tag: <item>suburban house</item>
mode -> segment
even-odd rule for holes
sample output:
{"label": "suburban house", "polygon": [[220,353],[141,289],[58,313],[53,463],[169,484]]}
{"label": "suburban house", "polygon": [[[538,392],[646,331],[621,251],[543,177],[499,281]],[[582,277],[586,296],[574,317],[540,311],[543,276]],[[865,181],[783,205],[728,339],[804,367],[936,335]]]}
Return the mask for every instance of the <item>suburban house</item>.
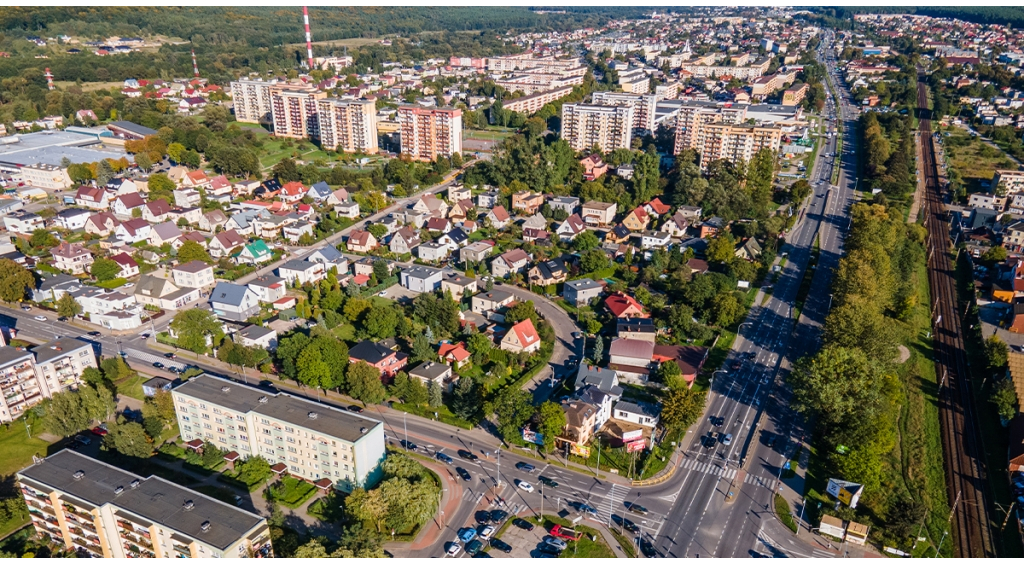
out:
{"label": "suburban house", "polygon": [[700,224],[700,238],[709,238],[716,237],[726,226],[725,220],[719,217],[715,216],[706,220]]}
{"label": "suburban house", "polygon": [[448,343],[442,343],[439,348],[438,354],[442,360],[453,365],[457,368],[461,368],[469,362],[472,356],[466,348],[464,343],[459,342],[454,344]]}
{"label": "suburban house", "polygon": [[458,380],[458,376],[453,376],[452,367],[448,364],[436,362],[424,362],[407,372],[410,378],[415,378],[427,386],[431,384],[437,385],[445,392],[450,393],[454,387],[454,383]]}
{"label": "suburban house", "polygon": [[654,405],[647,403],[635,403],[627,401],[620,401],[615,404],[612,417],[617,420],[653,429],[657,426],[660,418],[660,410]]}
{"label": "suburban house", "polygon": [[468,244],[469,240],[468,234],[460,228],[456,227],[447,232],[436,240],[438,242],[448,246],[451,251],[455,251]]}
{"label": "suburban house", "polygon": [[86,233],[103,237],[111,235],[120,223],[111,212],[96,212],[89,216],[84,227]]}
{"label": "suburban house", "polygon": [[584,278],[566,282],[563,287],[563,298],[569,303],[578,306],[589,304],[591,300],[600,296],[603,291],[603,286],[589,278]]}
{"label": "suburban house", "polygon": [[151,235],[152,227],[146,220],[139,218],[135,218],[121,223],[115,228],[114,233],[115,238],[126,244],[132,244],[142,241],[147,241]]}
{"label": "suburban house", "polygon": [[[93,214],[90,211],[81,209],[65,209],[56,214],[53,221],[62,228],[73,231],[84,228],[87,220]],[[10,216],[5,216],[5,221]]]}
{"label": "suburban house", "polygon": [[218,209],[216,209],[203,213],[198,222],[198,226],[200,230],[210,232],[215,231],[217,227],[221,227],[225,225],[228,219],[224,212]]}
{"label": "suburban house", "polygon": [[515,297],[510,293],[505,291],[495,289],[488,292],[480,293],[471,297],[471,310],[475,313],[482,314],[494,311],[513,302]]}
{"label": "suburban house", "polygon": [[142,210],[142,219],[152,223],[160,223],[168,220],[168,217],[171,213],[171,206],[165,200],[155,199],[146,203]]}
{"label": "suburban house", "polygon": [[314,251],[304,258],[308,261],[323,264],[326,272],[334,267],[339,275],[348,272],[348,260],[337,248],[332,245],[327,245]]}
{"label": "suburban house", "polygon": [[230,195],[234,189],[227,177],[224,175],[219,175],[211,179],[208,187],[205,188],[208,195],[219,196]]}
{"label": "suburban house", "polygon": [[428,262],[437,262],[445,259],[450,255],[451,251],[450,246],[437,241],[431,241],[423,244],[416,247],[417,255],[420,260]]}
{"label": "suburban house", "polygon": [[624,218],[622,222],[630,231],[643,231],[647,226],[651,219],[651,217],[645,209],[641,207],[637,207]]}
{"label": "suburban house", "polygon": [[612,409],[615,398],[612,394],[608,393],[593,385],[587,385],[577,389],[570,400],[577,400],[593,406],[597,409],[597,413],[594,423],[593,432],[596,433],[612,418]]}
{"label": "suburban house", "polygon": [[173,282],[179,287],[186,288],[200,288],[212,285],[215,283],[213,266],[199,260],[194,260],[187,263],[176,266],[171,270]]}
{"label": "suburban house", "polygon": [[536,213],[522,221],[521,226],[524,229],[547,229],[547,220],[542,214]]}
{"label": "suburban house", "polygon": [[258,325],[250,325],[233,334],[235,343],[248,347],[254,347],[269,350],[276,350],[278,342],[277,333],[274,329],[272,329]]}
{"label": "suburban house", "polygon": [[492,208],[486,215],[486,219],[490,221],[492,227],[496,229],[503,229],[509,225],[510,217],[506,209],[502,206],[499,205]]}
{"label": "suburban house", "polygon": [[94,261],[94,259],[90,251],[85,248],[79,243],[69,243],[62,241],[58,246],[50,250],[54,260],[53,266],[59,270],[75,275],[85,273]]}
{"label": "suburban house", "polygon": [[654,231],[648,230],[643,232],[641,239],[641,250],[662,249],[667,247],[671,242],[671,238],[669,233],[661,231]]}
{"label": "suburban house", "polygon": [[496,277],[503,278],[508,276],[513,273],[521,273],[525,271],[531,259],[530,255],[521,249],[513,249],[502,254],[491,261],[491,273]]}
{"label": "suburban house", "polygon": [[177,206],[198,206],[201,202],[201,196],[198,190],[190,188],[181,188],[173,191],[174,203]]}
{"label": "suburban house", "polygon": [[562,210],[568,215],[576,214],[580,204],[580,198],[569,196],[559,196],[550,199],[548,203],[553,210]]}
{"label": "suburban house", "polygon": [[286,262],[277,268],[277,275],[281,277],[287,284],[293,284],[297,283],[301,285],[308,283],[316,283],[326,278],[325,263],[313,262],[306,260],[293,259]]}
{"label": "suburban house", "polygon": [[418,293],[432,292],[441,286],[442,276],[443,270],[418,265],[403,269],[400,276],[401,285],[410,291]]}
{"label": "suburban house", "polygon": [[686,231],[690,224],[690,220],[684,216],[681,212],[677,211],[673,216],[666,220],[660,229],[668,233],[674,237],[681,237],[685,235]]}
{"label": "suburban house", "polygon": [[602,368],[581,363],[575,382],[575,390],[578,391],[588,386],[593,386],[610,395],[612,399],[617,400],[621,397],[623,390],[619,385],[619,380],[616,371],[609,368]]}
{"label": "suburban house", "polygon": [[200,296],[199,288],[179,288],[169,280],[146,274],[141,276],[135,287],[134,295],[137,302],[146,305],[152,305],[163,309],[176,310],[191,302],[198,300]]}
{"label": "suburban house", "polygon": [[420,238],[418,234],[413,228],[406,226],[397,231],[392,237],[389,243],[389,250],[396,255],[402,255],[411,253],[413,249],[420,245]]}
{"label": "suburban house", "polygon": [[672,210],[670,206],[662,202],[659,198],[655,198],[643,206],[643,207],[647,213],[656,218],[666,214]]}
{"label": "suburban house", "polygon": [[283,225],[281,232],[281,236],[288,241],[292,243],[297,243],[304,234],[311,239],[315,237],[314,227],[313,224],[307,221],[299,221],[294,223]]}
{"label": "suburban house", "polygon": [[404,368],[408,361],[408,356],[404,353],[395,351],[372,341],[364,340],[353,346],[349,352],[349,363],[364,362],[378,369],[383,377],[390,379],[396,373]]}
{"label": "suburban house", "polygon": [[524,243],[549,244],[551,239],[551,235],[546,229],[524,228],[522,231],[522,239]]}
{"label": "suburban house", "polygon": [[447,203],[435,195],[431,194],[425,194],[413,205],[412,209],[426,214],[432,217],[446,217],[449,207]]}
{"label": "suburban house", "polygon": [[148,240],[151,245],[159,247],[164,244],[168,244],[172,243],[180,237],[182,233],[178,227],[173,223],[169,222],[165,222],[152,227]]}
{"label": "suburban house", "polygon": [[567,279],[568,273],[564,260],[559,258],[546,261],[539,262],[529,270],[528,277],[530,284],[541,286],[547,286],[563,282]]}
{"label": "suburban house", "polygon": [[447,194],[447,198],[449,202],[460,202],[464,200],[472,198],[472,190],[468,187],[462,184],[453,184],[448,187]]}
{"label": "suburban house", "polygon": [[572,241],[581,233],[586,230],[586,224],[578,214],[573,213],[572,215],[568,216],[566,220],[561,223],[555,231],[561,241],[566,242]]}
{"label": "suburban house", "polygon": [[426,228],[428,231],[439,232],[447,232],[451,227],[450,219],[438,217],[432,217],[426,221]]}
{"label": "suburban house", "polygon": [[194,188],[205,188],[210,186],[211,181],[210,179],[203,170],[188,171],[181,180],[180,184],[182,186]]}
{"label": "suburban house", "polygon": [[109,208],[109,195],[104,188],[84,186],[80,186],[75,194],[74,201],[76,205],[94,210],[105,210]]}
{"label": "suburban house", "polygon": [[735,250],[735,256],[741,259],[750,261],[754,261],[758,259],[762,253],[762,248],[752,236],[741,243]]}
{"label": "suburban house", "polygon": [[234,230],[228,229],[217,234],[211,239],[208,245],[208,250],[212,258],[220,258],[228,256],[237,248],[244,246],[247,241]]}
{"label": "suburban house", "polygon": [[374,235],[368,231],[360,230],[353,230],[349,235],[347,242],[348,251],[367,253],[378,247],[378,242]]}
{"label": "suburban house", "polygon": [[559,448],[563,448],[567,445],[571,447],[585,447],[593,437],[599,411],[597,407],[579,399],[571,398],[562,401],[561,406],[565,414],[566,423],[561,434],[555,440]]}
{"label": "suburban house", "polygon": [[487,192],[482,193],[477,196],[477,207],[484,209],[490,209],[495,207],[498,203],[500,201],[501,195],[499,191],[490,188]]}
{"label": "suburban house", "polygon": [[544,199],[542,194],[526,191],[523,191],[512,194],[512,209],[519,211],[524,215],[531,215],[536,214],[544,203]]}
{"label": "suburban house", "polygon": [[607,173],[608,169],[608,165],[602,160],[600,156],[596,154],[593,154],[581,159],[580,163],[583,167],[584,171],[583,178],[586,181],[593,181]]}
{"label": "suburban house", "polygon": [[3,217],[4,225],[8,232],[22,235],[29,236],[37,229],[45,229],[45,220],[37,214],[22,210],[18,210]]}
{"label": "suburban house", "polygon": [[309,197],[318,203],[326,201],[331,196],[333,192],[325,181],[321,181],[312,185],[307,191],[305,195]]}
{"label": "suburban house", "polygon": [[253,265],[267,262],[273,259],[273,253],[263,240],[257,240],[243,246],[235,260],[240,264],[248,264]]}
{"label": "suburban house", "polygon": [[617,337],[624,339],[634,339],[647,341],[653,344],[656,343],[657,333],[657,329],[650,318],[621,318],[617,320]]}
{"label": "suburban house", "polygon": [[342,217],[352,219],[357,219],[360,215],[360,208],[358,203],[353,201],[354,202],[346,202],[340,203],[334,206],[334,210],[338,217]]}
{"label": "suburban house", "polygon": [[333,191],[327,198],[324,202],[328,205],[336,205],[343,204],[349,201],[350,198],[349,193],[346,188],[341,188],[341,189]]}
{"label": "suburban house", "polygon": [[187,231],[171,243],[172,247],[176,250],[178,250],[187,242],[193,242],[205,249],[208,247],[208,242],[205,236],[201,232],[195,231]]}
{"label": "suburban house", "polygon": [[702,369],[709,353],[709,349],[705,347],[693,346],[665,345],[655,345],[652,359],[659,363],[674,361],[680,367],[681,375],[691,387]]}
{"label": "suburban house", "polygon": [[540,349],[541,345],[541,341],[531,319],[525,319],[511,327],[501,341],[500,348],[511,352],[534,352]]}
{"label": "suburban house", "polygon": [[130,255],[125,252],[123,252],[109,257],[120,266],[121,270],[117,276],[121,278],[130,278],[139,274],[140,271],[138,263]]}
{"label": "suburban house", "polygon": [[477,279],[468,277],[457,273],[442,277],[441,286],[442,292],[449,291],[456,302],[461,302],[463,295],[472,295],[478,291],[478,283]]}
{"label": "suburban house", "polygon": [[633,339],[620,339],[613,340],[609,348],[609,362],[608,367],[616,371],[619,377],[638,383],[646,382],[648,376],[653,355],[654,344],[646,341]]}
{"label": "suburban house", "polygon": [[489,257],[495,246],[494,242],[489,240],[482,240],[470,244],[463,248],[459,252],[459,257],[462,262],[480,262]]}
{"label": "suburban house", "polygon": [[220,318],[232,321],[243,321],[257,314],[260,308],[257,294],[248,287],[228,282],[218,282],[214,289],[210,294],[209,302],[214,313]]}
{"label": "suburban house", "polygon": [[584,204],[582,208],[582,218],[588,225],[597,226],[606,226],[612,224],[617,211],[617,204],[613,203],[608,203],[591,201]]}
{"label": "suburban house", "polygon": [[286,296],[287,289],[284,279],[271,274],[266,275],[258,276],[249,282],[247,286],[256,293],[259,301],[265,303],[272,303]]}
{"label": "suburban house", "polygon": [[613,315],[619,318],[638,317],[650,317],[644,312],[643,307],[636,299],[629,295],[621,292],[616,292],[605,299],[605,305]]}

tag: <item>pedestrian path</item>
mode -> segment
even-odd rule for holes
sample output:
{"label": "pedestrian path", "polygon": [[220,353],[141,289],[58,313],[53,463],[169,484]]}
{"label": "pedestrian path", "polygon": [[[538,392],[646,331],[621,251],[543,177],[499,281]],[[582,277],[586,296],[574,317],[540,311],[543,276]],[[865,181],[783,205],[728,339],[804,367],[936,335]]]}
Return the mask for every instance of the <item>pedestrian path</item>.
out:
{"label": "pedestrian path", "polygon": [[167,359],[162,356],[146,352],[130,347],[123,348],[123,349],[127,356],[151,364],[158,362],[162,363],[167,367],[175,367],[184,371],[186,365],[180,362]]}
{"label": "pedestrian path", "polygon": [[[712,463],[704,462],[692,458],[685,461],[680,465],[684,469],[721,477],[727,480],[730,480],[736,477],[738,470],[735,468],[723,468]],[[752,474],[748,474],[744,479],[744,484],[751,484],[764,487],[768,489],[774,489],[778,483],[776,479],[757,476]]]}
{"label": "pedestrian path", "polygon": [[623,503],[627,495],[631,491],[629,487],[620,484],[614,483],[609,491],[603,495],[604,501],[600,503],[595,507],[599,520],[603,522],[609,522],[611,515],[618,513],[622,514]]}

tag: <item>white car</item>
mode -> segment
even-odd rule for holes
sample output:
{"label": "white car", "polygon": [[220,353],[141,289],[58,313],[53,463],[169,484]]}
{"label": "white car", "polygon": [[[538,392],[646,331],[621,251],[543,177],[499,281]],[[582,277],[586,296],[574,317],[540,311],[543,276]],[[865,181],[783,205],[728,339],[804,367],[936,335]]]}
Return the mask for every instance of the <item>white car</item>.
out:
{"label": "white car", "polygon": [[41,315],[36,315],[38,316],[34,316],[34,319],[41,321],[47,321],[47,319],[45,316]]}
{"label": "white car", "polygon": [[124,288],[129,288],[134,287],[134,283],[127,283],[122,286]]}
{"label": "white car", "polygon": [[454,557],[460,553],[462,549],[461,545],[457,542],[449,542],[446,551],[446,555]]}
{"label": "white car", "polygon": [[489,540],[495,531],[494,527],[490,525],[484,525],[478,532],[478,538],[485,540]]}
{"label": "white car", "polygon": [[524,481],[519,481],[517,485],[519,488],[527,492],[532,492],[536,489],[529,483]]}

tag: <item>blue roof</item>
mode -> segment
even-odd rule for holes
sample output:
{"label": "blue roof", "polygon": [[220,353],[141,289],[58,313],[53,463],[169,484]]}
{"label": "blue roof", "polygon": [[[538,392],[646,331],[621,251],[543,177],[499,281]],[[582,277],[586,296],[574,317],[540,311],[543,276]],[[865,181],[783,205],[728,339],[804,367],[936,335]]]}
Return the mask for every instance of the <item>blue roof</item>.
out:
{"label": "blue roof", "polygon": [[211,293],[210,298],[210,303],[220,303],[238,306],[242,304],[247,291],[251,291],[247,287],[228,282],[219,282]]}
{"label": "blue roof", "polygon": [[311,189],[315,191],[318,196],[325,198],[329,196],[332,192],[332,191],[327,183],[322,181],[312,184]]}

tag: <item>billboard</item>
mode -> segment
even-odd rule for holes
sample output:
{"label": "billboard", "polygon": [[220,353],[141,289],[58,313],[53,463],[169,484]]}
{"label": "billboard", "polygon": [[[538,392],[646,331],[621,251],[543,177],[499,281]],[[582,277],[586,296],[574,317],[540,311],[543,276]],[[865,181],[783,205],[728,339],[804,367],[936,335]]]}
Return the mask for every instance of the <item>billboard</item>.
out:
{"label": "billboard", "polygon": [[543,445],[543,435],[532,430],[528,428],[523,428],[522,433],[522,437],[524,441],[535,444],[539,445]]}
{"label": "billboard", "polygon": [[570,451],[572,454],[586,458],[590,458],[591,449],[588,445],[578,445],[574,443],[570,443]]}
{"label": "billboard", "polygon": [[642,451],[646,448],[646,441],[641,438],[640,440],[636,440],[632,442],[626,443],[627,453],[630,453]]}
{"label": "billboard", "polygon": [[638,439],[642,438],[643,434],[642,428],[637,430],[629,431],[622,433],[622,439],[624,443],[628,443]]}
{"label": "billboard", "polygon": [[863,491],[863,485],[843,480],[833,479],[829,479],[826,490],[831,495],[852,508],[856,508],[860,496]]}

